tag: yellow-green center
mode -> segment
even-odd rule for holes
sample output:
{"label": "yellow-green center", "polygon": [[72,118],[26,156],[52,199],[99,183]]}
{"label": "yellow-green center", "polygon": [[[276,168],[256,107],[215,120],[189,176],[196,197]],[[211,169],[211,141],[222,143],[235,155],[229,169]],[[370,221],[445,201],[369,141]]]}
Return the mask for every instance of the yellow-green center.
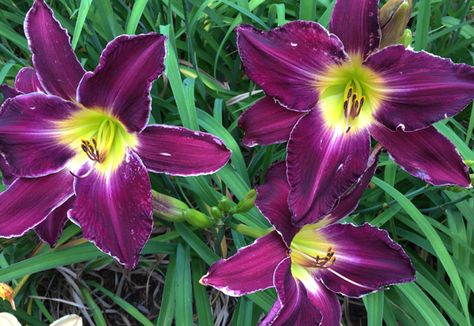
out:
{"label": "yellow-green center", "polygon": [[322,111],[323,117],[325,122],[328,127],[335,129],[341,133],[356,132],[366,128],[373,122],[373,114],[379,107],[385,93],[383,80],[377,73],[362,64],[362,58],[353,55],[352,60],[340,65],[333,65],[321,76],[319,76],[316,83],[320,96],[319,104]]}
{"label": "yellow-green center", "polygon": [[290,251],[292,273],[295,278],[304,279],[310,271],[320,268],[323,269],[330,267],[336,260],[336,253],[333,246],[329,243],[322,233],[317,230],[323,226],[319,224],[305,225],[295,236],[290,245],[291,253]]}
{"label": "yellow-green center", "polygon": [[126,128],[119,120],[103,110],[97,109],[82,108],[69,118],[58,123],[57,128],[60,142],[72,148],[77,153],[72,164],[80,166],[84,161],[89,160],[93,161],[97,170],[103,173],[108,173],[115,170],[123,160],[125,156],[127,147],[135,148],[137,144],[137,135],[127,132]]}

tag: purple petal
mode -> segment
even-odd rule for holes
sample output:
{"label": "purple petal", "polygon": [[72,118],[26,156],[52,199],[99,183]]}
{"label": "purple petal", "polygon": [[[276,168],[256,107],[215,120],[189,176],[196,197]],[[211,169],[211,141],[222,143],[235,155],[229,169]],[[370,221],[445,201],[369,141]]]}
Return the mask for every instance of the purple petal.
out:
{"label": "purple petal", "polygon": [[400,245],[391,240],[387,232],[367,224],[356,226],[349,224],[334,224],[319,230],[332,246],[335,253],[336,260],[329,268],[317,270],[315,275],[332,291],[351,297],[359,297],[389,285],[411,281],[415,280],[415,271],[409,258]]}
{"label": "purple petal", "polygon": [[356,54],[365,57],[369,53],[379,47],[381,31],[380,31],[378,10],[379,0],[337,0],[333,11],[329,27],[330,31],[338,36],[343,42],[345,50],[352,55]]}
{"label": "purple petal", "polygon": [[18,73],[15,80],[15,87],[18,91],[26,94],[34,92],[44,92],[43,88],[41,85],[34,69],[30,67],[23,67]]}
{"label": "purple petal", "polygon": [[6,238],[17,237],[22,235],[46,219],[49,214],[58,207],[62,205],[67,199],[73,195],[73,177],[68,171],[64,170],[58,173],[39,178],[20,178],[14,181],[5,191],[0,194],[0,237]]}
{"label": "purple petal", "polygon": [[17,90],[16,89],[4,84],[3,84],[1,85],[0,86],[0,92],[2,93],[4,101],[10,98],[20,95],[22,93]]}
{"label": "purple petal", "polygon": [[412,132],[392,131],[380,124],[375,124],[371,127],[370,132],[376,140],[380,142],[383,147],[385,147],[397,164],[409,173],[425,181],[437,186],[454,184],[463,187],[470,187],[469,168],[464,164],[462,159],[455,147],[449,140],[438,132],[434,127],[430,127],[420,130]]}
{"label": "purple petal", "polygon": [[41,240],[48,243],[51,247],[55,246],[60,237],[64,227],[67,221],[67,213],[69,209],[73,207],[75,197],[71,196],[67,201],[50,213],[44,221],[35,227],[35,231]]}
{"label": "purple petal", "polygon": [[240,296],[273,287],[273,274],[278,264],[288,256],[288,249],[277,232],[272,232],[256,240],[253,244],[239,249],[236,254],[226,259],[222,259],[212,265],[207,274],[201,278],[200,283],[204,285],[209,285],[230,296]]}
{"label": "purple petal", "polygon": [[378,158],[380,151],[380,146],[373,151],[373,152],[369,158],[366,171],[364,172],[362,176],[340,199],[338,203],[334,209],[331,213],[329,218],[331,222],[329,224],[333,223],[340,219],[344,218],[354,211],[357,207],[360,199],[363,193],[367,187],[373,176],[377,168]]}
{"label": "purple petal", "polygon": [[385,99],[375,114],[376,119],[392,130],[399,128],[405,131],[412,131],[424,128],[435,122],[458,113],[474,99],[474,68],[465,64],[454,64],[451,60],[441,58],[425,52],[415,52],[400,45],[388,47],[372,55],[367,59],[366,64],[380,75],[386,85]]}
{"label": "purple petal", "polygon": [[288,246],[289,246],[298,229],[291,224],[291,212],[289,211],[288,204],[289,186],[286,175],[286,168],[285,161],[274,165],[269,169],[266,175],[264,184],[257,187],[257,197],[255,203],[264,216],[275,228],[277,232],[281,234]]}
{"label": "purple petal", "polygon": [[87,107],[98,107],[110,112],[122,121],[129,131],[140,131],[146,126],[151,109],[151,101],[150,92],[153,81],[159,77],[164,70],[165,44],[165,37],[155,33],[138,35],[121,35],[110,42],[101,54],[99,64],[94,72],[88,72],[81,81],[78,91],[78,100]]}
{"label": "purple petal", "polygon": [[[312,305],[321,313],[322,319],[320,325],[323,326],[339,326],[341,323],[341,313],[342,313],[340,304],[336,294],[328,289],[319,281],[312,276],[309,270],[302,269],[297,272],[298,281],[299,281],[303,284],[308,298]],[[292,275],[296,278],[295,274]]]}
{"label": "purple petal", "polygon": [[[308,298],[304,285],[294,278],[291,272],[291,259],[286,259],[280,263],[275,271],[274,278],[275,287],[277,291],[279,302],[275,302],[275,307],[269,317],[273,317],[272,321],[267,317],[262,323],[262,325],[270,325],[275,326],[280,325],[284,325],[288,326],[293,325],[319,325],[321,321],[322,316],[318,309],[314,306]],[[280,306],[278,313],[274,313],[273,311],[279,308]]]}
{"label": "purple petal", "polygon": [[73,209],[69,211],[69,217],[81,226],[84,237],[92,242],[102,251],[114,257],[127,268],[132,269],[138,264],[139,255],[150,235],[153,227],[151,186],[148,175],[145,167],[138,156],[133,152],[129,151],[120,166],[109,174],[103,174],[95,170],[86,177],[76,178],[74,185],[76,195],[76,199]]}
{"label": "purple petal", "polygon": [[370,151],[370,140],[367,130],[362,130],[358,132],[342,133],[327,127],[318,110],[314,110],[309,114],[302,118],[293,129],[288,145],[287,156],[288,179],[291,186],[289,201],[290,209],[293,213],[293,222],[298,225],[313,223],[317,221],[323,216],[331,212],[340,197],[359,179],[366,169]]}
{"label": "purple petal", "polygon": [[208,133],[198,131],[194,131],[181,127],[162,125],[152,125],[145,128],[139,135],[139,143],[137,151],[149,171],[173,175],[186,176],[198,175],[214,173],[225,165],[230,157],[231,153],[220,139]]}
{"label": "purple petal", "polygon": [[326,288],[323,284],[318,281],[313,281],[310,288],[307,283],[305,285],[307,293],[308,298],[312,305],[318,309],[322,316],[320,326],[337,326],[341,325],[342,313],[340,304],[336,294]]}
{"label": "purple petal", "polygon": [[[261,326],[273,326],[274,324],[275,318],[276,320],[282,308],[281,302],[277,299],[274,303],[274,304],[268,313],[265,317],[258,325]],[[293,325],[289,325],[287,326],[291,326]]]}
{"label": "purple petal", "polygon": [[318,100],[318,93],[315,85],[318,75],[326,70],[328,66],[341,63],[346,60],[347,56],[343,50],[343,46],[338,38],[330,34],[320,25],[314,22],[294,21],[267,32],[259,30],[247,25],[242,25],[237,28],[237,41],[239,52],[247,74],[253,81],[260,85],[267,95],[277,98],[282,105],[296,111],[305,111],[313,109]]}
{"label": "purple petal", "polygon": [[12,169],[1,153],[0,156],[0,171],[2,174],[2,182],[6,185],[10,185],[16,178],[17,177],[13,174]]}
{"label": "purple petal", "polygon": [[13,174],[23,177],[37,177],[57,172],[62,169],[69,160],[75,154],[73,150],[67,146],[59,143],[56,122],[67,118],[78,109],[76,105],[61,98],[40,93],[31,93],[8,99],[3,105],[0,114],[0,144],[5,157],[11,168]]}
{"label": "purple petal", "polygon": [[32,55],[32,61],[38,77],[44,89],[50,94],[56,95],[66,99],[75,99],[77,86],[84,74],[84,70],[80,64],[72,49],[69,37],[66,31],[55,18],[51,9],[47,6],[43,0],[35,0],[34,4],[26,16],[24,28]]}
{"label": "purple petal", "polygon": [[239,127],[243,129],[245,134],[243,138],[243,145],[251,147],[258,145],[266,145],[284,142],[288,141],[292,129],[298,120],[302,117],[302,113],[291,111],[278,104],[273,98],[267,96],[257,102],[250,108],[241,115],[238,121]]}

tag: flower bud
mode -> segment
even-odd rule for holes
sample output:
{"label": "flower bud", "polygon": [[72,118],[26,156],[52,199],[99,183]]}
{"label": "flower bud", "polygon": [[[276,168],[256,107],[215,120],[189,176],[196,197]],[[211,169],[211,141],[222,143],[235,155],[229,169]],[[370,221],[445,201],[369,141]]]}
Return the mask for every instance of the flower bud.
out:
{"label": "flower bud", "polygon": [[192,209],[188,209],[183,212],[183,216],[186,221],[190,224],[199,228],[207,228],[212,226],[216,223],[215,222],[212,218],[196,210]]}
{"label": "flower bud", "polygon": [[218,207],[222,212],[227,213],[231,208],[233,203],[232,202],[229,198],[223,196],[219,202]]}
{"label": "flower bud", "polygon": [[189,208],[185,203],[175,198],[157,192],[153,192],[153,197],[152,201],[154,214],[158,217],[164,220],[172,222],[180,222],[184,220],[183,212]]}
{"label": "flower bud", "polygon": [[232,224],[232,228],[236,231],[244,235],[251,236],[249,237],[255,238],[259,238],[267,234],[273,230],[273,228],[263,229],[254,227],[250,227],[244,224]]}
{"label": "flower bud", "polygon": [[404,45],[406,48],[410,46],[411,45],[413,40],[412,33],[410,29],[405,29],[405,30],[400,40],[400,43]]}
{"label": "flower bud", "polygon": [[256,198],[256,193],[255,189],[251,189],[242,199],[231,211],[233,212],[231,213],[243,213],[247,212],[254,207],[254,203]]}
{"label": "flower bud", "polygon": [[221,218],[222,217],[222,213],[220,209],[218,207],[214,206],[211,209],[211,216],[215,219],[217,220]]}
{"label": "flower bud", "polygon": [[381,48],[398,43],[402,37],[405,29],[411,17],[412,5],[412,0],[388,0],[384,6],[383,5],[380,11],[380,24],[382,33],[381,42]]}

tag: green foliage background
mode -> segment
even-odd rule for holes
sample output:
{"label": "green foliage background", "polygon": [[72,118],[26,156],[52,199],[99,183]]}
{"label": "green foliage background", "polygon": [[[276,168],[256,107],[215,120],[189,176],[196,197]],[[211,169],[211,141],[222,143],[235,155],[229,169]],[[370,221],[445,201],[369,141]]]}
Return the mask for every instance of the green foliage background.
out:
{"label": "green foliage background", "polygon": [[[152,91],[153,103],[152,118],[154,122],[181,125],[210,132],[220,137],[233,152],[231,163],[212,177],[170,178],[163,175],[151,175],[153,189],[177,198],[206,214],[225,195],[237,203],[262,177],[271,163],[284,158],[285,145],[247,149],[240,146],[241,132],[236,126],[238,116],[261,96],[245,75],[236,49],[234,27],[247,22],[265,30],[295,19],[313,20],[327,26],[334,1],[326,0],[274,1],[262,0],[49,0],[55,15],[68,30],[77,54],[87,70],[91,70],[96,66],[100,52],[110,40],[122,33],[134,34],[156,31],[169,36],[166,76],[155,83]],[[0,282],[7,282],[18,288],[16,317],[32,326],[45,325],[60,315],[73,312],[83,315],[88,323],[99,325],[140,325],[254,325],[271,306],[276,296],[272,289],[237,299],[228,299],[216,291],[204,288],[197,282],[209,265],[225,253],[229,255],[254,240],[232,229],[236,222],[263,229],[269,226],[257,210],[253,209],[248,213],[234,216],[233,223],[206,230],[199,230],[189,224],[164,222],[157,219],[154,233],[143,253],[139,268],[132,272],[123,271],[112,259],[98,251],[92,244],[81,241],[80,229],[69,223],[56,250],[45,246],[31,233],[19,239],[0,240]],[[356,223],[368,222],[388,230],[392,238],[402,244],[411,257],[417,270],[417,281],[368,296],[362,300],[343,300],[345,325],[425,325],[472,325],[474,309],[474,191],[430,186],[404,172],[383,153],[371,187],[365,192],[359,208],[346,220]],[[415,34],[413,46],[417,51],[423,49],[458,62],[474,63],[474,1],[416,0],[410,25]],[[0,83],[11,83],[20,67],[32,65],[22,27],[23,19],[33,0],[0,0]],[[456,145],[465,160],[474,160],[473,144],[474,110],[470,106],[458,116],[438,123],[436,127]],[[137,292],[146,292],[151,299],[141,299]],[[10,311],[6,303],[0,301],[0,310]],[[228,247],[220,246],[222,238]]]}

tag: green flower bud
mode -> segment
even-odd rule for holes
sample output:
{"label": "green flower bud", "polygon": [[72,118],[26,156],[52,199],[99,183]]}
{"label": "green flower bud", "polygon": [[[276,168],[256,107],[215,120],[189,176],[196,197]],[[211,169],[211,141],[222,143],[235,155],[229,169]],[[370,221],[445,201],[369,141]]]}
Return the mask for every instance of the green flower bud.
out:
{"label": "green flower bud", "polygon": [[250,237],[254,238],[258,238],[263,236],[267,234],[273,230],[273,228],[264,229],[252,227],[250,227],[244,224],[232,224],[232,228],[236,231],[244,235],[250,236]]}
{"label": "green flower bud", "polygon": [[474,166],[474,161],[472,160],[464,160],[464,163],[469,166],[471,167]]}
{"label": "green flower bud", "polygon": [[234,213],[243,213],[247,212],[254,207],[254,203],[256,198],[256,193],[255,189],[251,189],[242,199],[231,211]]}
{"label": "green flower bud", "polygon": [[412,0],[388,0],[384,6],[383,5],[380,11],[380,24],[382,33],[381,42],[381,48],[398,43],[402,37],[405,29],[406,28],[411,16],[412,6]]}
{"label": "green flower bud", "polygon": [[183,212],[184,219],[190,224],[199,228],[207,228],[212,226],[216,223],[215,222],[212,218],[196,210],[192,209],[188,209]]}
{"label": "green flower bud", "polygon": [[211,216],[215,219],[217,220],[221,218],[222,217],[222,213],[220,209],[218,207],[214,206],[211,209]]}
{"label": "green flower bud", "polygon": [[409,47],[412,43],[413,39],[411,30],[407,29],[406,29],[403,34],[402,38],[400,39],[400,43],[404,45],[405,47]]}
{"label": "green flower bud", "polygon": [[231,200],[230,199],[226,197],[222,197],[220,201],[219,202],[218,207],[222,212],[227,213],[231,208],[233,204]]}
{"label": "green flower bud", "polygon": [[153,211],[157,217],[167,221],[174,222],[180,222],[184,220],[183,212],[189,208],[185,203],[175,198],[153,191],[153,199],[152,197]]}

